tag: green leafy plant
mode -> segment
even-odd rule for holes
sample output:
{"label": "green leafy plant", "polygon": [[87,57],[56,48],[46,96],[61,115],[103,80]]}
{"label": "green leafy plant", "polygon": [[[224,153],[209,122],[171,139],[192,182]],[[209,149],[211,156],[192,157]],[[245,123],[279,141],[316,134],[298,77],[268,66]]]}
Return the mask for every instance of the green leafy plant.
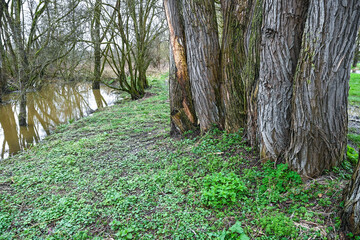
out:
{"label": "green leafy plant", "polygon": [[250,240],[250,239],[246,234],[241,226],[241,222],[238,221],[227,230],[224,229],[222,232],[218,233],[213,233],[209,234],[209,237],[218,239],[219,240]]}
{"label": "green leafy plant", "polygon": [[350,161],[352,165],[356,165],[358,160],[359,156],[355,149],[349,146],[347,148],[347,157],[348,161]]}
{"label": "green leafy plant", "polygon": [[[270,201],[275,202],[282,200],[281,194],[289,190],[289,189],[302,183],[301,178],[299,174],[293,171],[289,170],[288,165],[286,164],[278,164],[275,170],[272,166],[270,162],[265,164],[264,169],[264,177],[262,181],[262,185],[260,187],[260,191],[267,195]],[[287,199],[282,199],[285,200]]]}
{"label": "green leafy plant", "polygon": [[293,221],[288,217],[282,213],[275,213],[275,214],[267,216],[264,217],[260,219],[260,223],[265,232],[270,235],[274,235],[277,237],[293,237],[295,236],[297,231]]}
{"label": "green leafy plant", "polygon": [[232,173],[225,174],[221,172],[222,173],[216,173],[212,175],[206,176],[203,180],[203,186],[204,188],[202,192],[202,202],[206,205],[211,206],[217,208],[221,208],[226,205],[231,205],[235,203],[240,199],[244,199],[247,192],[247,188],[245,184],[236,174]]}

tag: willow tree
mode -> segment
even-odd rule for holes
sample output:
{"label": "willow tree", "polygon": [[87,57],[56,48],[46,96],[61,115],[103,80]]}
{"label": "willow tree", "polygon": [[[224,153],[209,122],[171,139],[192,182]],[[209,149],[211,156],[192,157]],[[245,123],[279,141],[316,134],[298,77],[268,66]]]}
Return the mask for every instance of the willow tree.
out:
{"label": "willow tree", "polygon": [[222,97],[224,102],[225,120],[225,129],[230,132],[234,132],[238,131],[242,128],[246,128],[247,137],[251,145],[255,146],[257,141],[257,92],[260,58],[259,60],[260,44],[260,38],[262,18],[262,1],[221,0],[221,6],[223,17],[223,25],[221,59],[222,81]]}
{"label": "willow tree", "polygon": [[360,1],[356,0],[343,1],[339,0],[328,1],[312,0],[310,4],[302,41],[302,47],[295,76],[292,103],[291,139],[287,157],[289,165],[303,175],[308,176],[315,176],[321,174],[324,170],[336,166],[342,161],[347,145],[348,116],[347,109],[351,62],[353,58],[355,42],[360,23]]}
{"label": "willow tree", "polygon": [[199,1],[195,0],[182,0],[182,10],[184,18],[186,46],[187,60],[192,93],[195,109],[200,124],[200,128],[203,132],[209,129],[214,125],[223,126],[223,112],[221,95],[220,90],[221,79],[220,62],[220,49],[216,16],[214,1],[210,0]]}
{"label": "willow tree", "polygon": [[[223,18],[223,27],[221,48],[220,52],[214,1],[182,1],[182,10],[169,7],[169,1],[164,1],[167,14],[173,53],[178,60],[175,70],[185,76],[189,77],[192,96],[197,117],[202,131],[206,131],[213,125],[224,127],[229,131],[235,132],[247,126],[247,132],[251,143],[255,145],[257,132],[257,110],[256,103],[258,74],[259,70],[260,28],[262,20],[262,1],[239,1],[221,0],[221,10]],[[174,89],[170,89],[170,98],[173,99],[177,93]],[[186,34],[184,39],[182,31]],[[182,101],[180,96],[178,102]]]}
{"label": "willow tree", "polygon": [[[47,68],[53,63],[67,55],[76,45],[72,42],[64,41],[57,45],[56,53],[52,51],[53,38],[55,30],[61,21],[68,15],[70,10],[61,14],[60,16],[52,16],[51,9],[53,2],[49,1],[26,1],[14,0],[10,1],[0,0],[0,4],[2,8],[3,16],[1,19],[2,29],[6,29],[0,33],[4,39],[3,43],[6,49],[7,70],[17,82],[13,84],[19,89],[20,95],[20,108],[19,121],[20,125],[26,125],[26,92],[28,88],[39,86],[42,82],[41,80]],[[64,46],[71,46],[65,51],[61,51]],[[63,34],[63,40],[69,34]],[[28,7],[27,11],[23,8]]]}
{"label": "willow tree", "polygon": [[264,5],[261,56],[258,107],[259,118],[258,118],[260,138],[260,150],[262,158],[270,158],[274,160],[284,156],[285,152],[289,146],[290,140],[291,110],[291,102],[293,91],[293,83],[302,43],[302,39],[307,12],[308,4],[309,0],[284,0],[280,1],[270,0],[265,0]]}
{"label": "willow tree", "polygon": [[224,103],[225,117],[225,129],[230,132],[235,132],[246,126],[246,119],[247,115],[246,110],[246,95],[244,82],[242,78],[242,71],[246,62],[245,45],[245,36],[248,25],[248,21],[250,13],[248,4],[247,4],[242,1],[222,0],[221,3],[221,8],[223,16],[223,29],[221,51],[222,86],[222,94]]}
{"label": "willow tree", "polygon": [[181,6],[177,0],[164,0],[165,11],[169,29],[170,41],[170,71],[169,78],[171,125],[171,133],[172,135],[185,133],[185,131],[194,130],[197,124],[197,119],[192,97],[190,80],[188,70],[186,50],[186,44],[185,33],[181,11]]}
{"label": "willow tree", "polygon": [[132,99],[138,99],[143,97],[146,89],[149,85],[147,78],[147,71],[152,61],[151,52],[157,39],[162,35],[166,28],[163,19],[163,9],[160,2],[156,0],[138,0],[134,1],[122,0],[118,0],[115,7],[116,15],[113,28],[107,37],[108,43],[104,52],[104,56],[107,62],[114,71],[117,76],[119,87],[110,86],[130,94]]}

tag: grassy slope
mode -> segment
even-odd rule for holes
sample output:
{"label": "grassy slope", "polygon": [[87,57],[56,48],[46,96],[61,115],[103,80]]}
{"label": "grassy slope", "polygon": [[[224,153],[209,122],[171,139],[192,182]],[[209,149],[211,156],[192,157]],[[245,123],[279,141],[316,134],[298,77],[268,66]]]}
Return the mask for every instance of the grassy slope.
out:
{"label": "grassy slope", "polygon": [[224,236],[228,239],[246,238],[243,232],[251,238],[266,239],[278,239],[282,238],[307,239],[317,236],[322,239],[328,234],[335,236],[339,234],[339,221],[337,217],[343,188],[351,167],[347,161],[344,165],[348,171],[339,168],[324,176],[301,185],[299,175],[286,169],[286,165],[279,165],[277,170],[270,164],[260,164],[251,148],[247,147],[239,134],[225,134],[215,129],[208,134],[197,138],[173,139],[169,137],[169,121],[167,88],[162,75],[161,80],[153,80],[151,92],[157,95],[138,101],[126,102],[103,110],[71,124],[60,126],[55,134],[30,150],[0,163],[0,239],[18,238],[77,239],[97,238],[160,239],[164,238],[213,239]]}

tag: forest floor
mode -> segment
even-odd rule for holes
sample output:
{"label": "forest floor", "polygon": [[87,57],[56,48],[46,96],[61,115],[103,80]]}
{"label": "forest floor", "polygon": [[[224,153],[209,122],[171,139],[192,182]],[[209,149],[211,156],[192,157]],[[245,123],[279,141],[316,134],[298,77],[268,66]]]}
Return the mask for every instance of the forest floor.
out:
{"label": "forest floor", "polygon": [[351,161],[344,161],[339,167],[325,173],[322,177],[302,182],[299,175],[287,169],[286,165],[260,162],[255,151],[247,145],[241,133],[227,134],[215,129],[203,136],[195,137],[190,136],[174,139],[169,136],[169,102],[167,93],[166,74],[151,79],[152,88],[146,98],[136,101],[123,101],[114,106],[102,109],[90,116],[59,127],[54,133],[41,143],[22,153],[0,162],[0,239],[243,239],[343,239],[346,234],[341,232],[339,214],[342,204],[342,192],[352,172]]}

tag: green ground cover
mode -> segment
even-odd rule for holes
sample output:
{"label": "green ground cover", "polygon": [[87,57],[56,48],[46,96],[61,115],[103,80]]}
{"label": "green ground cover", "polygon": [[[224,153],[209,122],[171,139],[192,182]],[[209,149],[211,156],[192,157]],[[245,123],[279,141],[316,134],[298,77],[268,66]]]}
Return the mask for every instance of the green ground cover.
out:
{"label": "green ground cover", "polygon": [[349,96],[349,100],[350,104],[355,105],[360,105],[360,74],[358,74],[352,73],[350,79],[350,85]]}
{"label": "green ground cover", "polygon": [[169,137],[169,103],[167,93],[166,74],[151,80],[152,88],[146,98],[138,101],[124,101],[115,106],[103,109],[86,118],[59,127],[55,133],[33,148],[0,163],[0,239],[190,239],[327,239],[340,236],[340,222],[338,214],[341,206],[342,191],[352,171],[352,164],[348,161],[319,179],[312,179],[303,183],[299,175],[289,170],[285,164],[260,163],[255,150],[246,145],[241,133],[230,134],[214,129],[204,136],[196,137],[173,138]]}
{"label": "green ground cover", "polygon": [[[351,76],[350,81],[349,100],[349,104],[358,109],[360,108],[360,74],[352,73]],[[350,143],[355,149],[356,152],[358,148],[360,148],[360,125],[354,126],[352,123],[349,129],[348,139]],[[352,118],[353,118],[357,116],[352,116]],[[360,117],[360,116],[358,116],[356,117]]]}

